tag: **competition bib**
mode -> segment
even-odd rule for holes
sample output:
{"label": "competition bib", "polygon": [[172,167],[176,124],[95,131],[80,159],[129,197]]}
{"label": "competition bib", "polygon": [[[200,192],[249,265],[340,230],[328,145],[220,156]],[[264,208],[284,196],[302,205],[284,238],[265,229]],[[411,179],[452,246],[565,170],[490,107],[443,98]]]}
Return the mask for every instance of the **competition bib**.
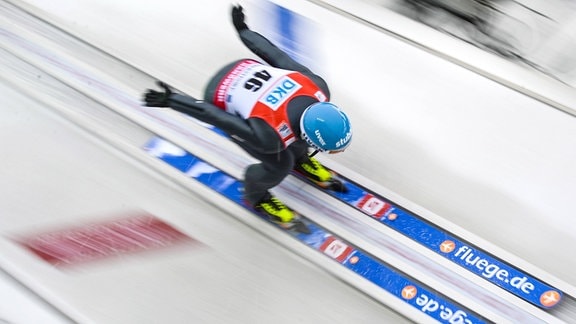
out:
{"label": "competition bib", "polygon": [[319,102],[327,99],[323,92],[309,78],[298,72],[280,69],[265,65],[252,60],[243,60],[236,65],[221,81],[215,93],[214,104],[224,109],[229,113],[238,115],[244,118],[256,117],[264,120],[277,131],[286,146],[293,142],[295,138],[286,113],[286,104],[288,100],[298,95],[314,96]]}
{"label": "competition bib", "polygon": [[228,89],[225,102],[225,107],[228,112],[238,114],[245,118],[249,117],[253,109],[257,103],[261,103],[269,107],[272,111],[276,111],[282,104],[302,87],[302,85],[288,76],[292,71],[283,70],[260,64],[254,64],[245,67],[232,83]]}

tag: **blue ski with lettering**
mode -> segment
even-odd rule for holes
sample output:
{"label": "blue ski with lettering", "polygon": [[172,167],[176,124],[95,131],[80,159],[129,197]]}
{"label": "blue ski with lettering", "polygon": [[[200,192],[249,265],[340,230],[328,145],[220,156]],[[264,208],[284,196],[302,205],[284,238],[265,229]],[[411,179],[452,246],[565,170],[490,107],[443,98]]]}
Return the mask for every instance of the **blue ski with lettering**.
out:
{"label": "blue ski with lettering", "polygon": [[[469,271],[526,301],[543,309],[550,309],[559,303],[563,295],[561,291],[506,262],[490,254],[424,219],[424,218],[389,200],[360,184],[340,174],[334,170],[327,168],[341,184],[345,186],[347,190],[331,190],[323,184],[312,181],[295,171],[292,174],[340,201],[360,211],[374,220],[395,230]],[[215,127],[207,124],[199,123],[201,125],[227,138],[227,134]]]}

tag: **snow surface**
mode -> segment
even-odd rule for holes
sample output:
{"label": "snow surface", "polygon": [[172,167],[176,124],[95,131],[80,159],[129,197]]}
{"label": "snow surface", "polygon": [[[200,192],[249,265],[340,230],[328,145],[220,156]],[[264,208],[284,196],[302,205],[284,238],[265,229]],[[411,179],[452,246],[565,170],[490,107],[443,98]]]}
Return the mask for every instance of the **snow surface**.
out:
{"label": "snow surface", "polygon": [[[576,283],[575,261],[569,252],[576,242],[572,208],[576,186],[576,118],[568,115],[407,44],[310,4],[302,11],[318,28],[319,65],[313,67],[329,80],[334,100],[350,114],[355,126],[354,143],[345,154],[328,157],[471,232],[524,259],[572,285]],[[276,247],[239,223],[192,215],[201,210],[204,215],[218,215],[214,208],[143,172],[84,139],[74,127],[45,112],[42,107],[2,85],[2,136],[5,140],[0,164],[7,173],[0,186],[3,233],[8,233],[72,219],[86,219],[120,209],[142,208],[155,211],[188,228],[194,228],[192,235],[210,247],[193,256],[162,256],[173,277],[159,277],[160,267],[148,261],[130,259],[118,266],[103,264],[86,273],[75,274],[72,283],[90,293],[78,297],[77,303],[89,304],[91,299],[101,301],[89,314],[107,323],[145,322],[158,313],[177,322],[186,322],[187,306],[195,304],[193,315],[206,321],[237,317],[240,321],[281,322],[274,314],[283,313],[284,322],[367,321],[390,317],[397,323],[400,319],[368,298]],[[155,76],[197,96],[212,73],[227,62],[250,54],[237,39],[228,18],[229,1],[192,1],[28,0],[64,27]],[[148,310],[131,318],[107,318],[109,313],[135,315],[123,310],[142,309],[138,303],[160,299],[175,292],[130,285],[148,280],[171,287],[177,282],[182,287],[176,313],[168,314],[168,307]],[[194,296],[193,291],[200,284],[206,292],[210,283],[224,280],[232,287],[230,300],[215,300],[220,295]],[[142,300],[117,295],[102,303],[108,294],[104,281],[112,277],[121,289],[132,291],[142,288]],[[324,303],[337,305],[335,314],[314,314],[311,318],[283,312],[284,307],[303,311],[308,305],[313,309]],[[211,269],[192,268],[188,262],[195,259],[200,263],[221,265],[221,275],[210,278]],[[48,271],[54,286],[65,284],[64,276]],[[20,323],[33,323],[8,311],[5,319]],[[296,288],[314,284],[313,293],[302,296]],[[263,269],[254,265],[263,257],[270,263]],[[290,286],[277,280],[278,276],[292,277]],[[246,4],[249,24],[251,8],[256,11],[257,4]],[[193,270],[200,273],[191,283],[188,279]]]}

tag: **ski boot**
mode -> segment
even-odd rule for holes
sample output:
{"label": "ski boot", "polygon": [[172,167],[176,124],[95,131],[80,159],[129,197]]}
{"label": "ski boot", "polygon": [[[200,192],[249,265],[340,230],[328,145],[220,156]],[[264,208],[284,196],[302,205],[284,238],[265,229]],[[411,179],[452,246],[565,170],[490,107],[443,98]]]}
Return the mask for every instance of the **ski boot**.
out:
{"label": "ski boot", "polygon": [[269,218],[273,222],[277,224],[281,227],[287,230],[294,230],[301,233],[309,234],[311,232],[308,228],[299,218],[298,214],[289,208],[277,198],[268,193],[267,193],[265,197],[256,204],[254,206],[255,209]]}
{"label": "ski boot", "polygon": [[304,176],[309,180],[324,189],[344,193],[348,192],[348,190],[344,183],[335,177],[335,173],[326,169],[319,161],[312,157],[308,157],[301,160],[296,163],[294,170],[298,172]]}

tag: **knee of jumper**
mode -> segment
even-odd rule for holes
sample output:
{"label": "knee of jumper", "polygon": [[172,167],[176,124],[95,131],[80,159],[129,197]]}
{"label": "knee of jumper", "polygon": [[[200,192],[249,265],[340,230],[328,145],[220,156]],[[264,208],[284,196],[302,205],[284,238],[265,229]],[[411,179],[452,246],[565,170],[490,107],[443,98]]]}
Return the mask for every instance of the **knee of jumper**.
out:
{"label": "knee of jumper", "polygon": [[245,175],[245,180],[252,182],[254,181],[266,183],[278,183],[287,176],[292,169],[294,164],[293,161],[287,161],[279,160],[278,163],[273,163],[269,162],[250,165],[246,170]]}

